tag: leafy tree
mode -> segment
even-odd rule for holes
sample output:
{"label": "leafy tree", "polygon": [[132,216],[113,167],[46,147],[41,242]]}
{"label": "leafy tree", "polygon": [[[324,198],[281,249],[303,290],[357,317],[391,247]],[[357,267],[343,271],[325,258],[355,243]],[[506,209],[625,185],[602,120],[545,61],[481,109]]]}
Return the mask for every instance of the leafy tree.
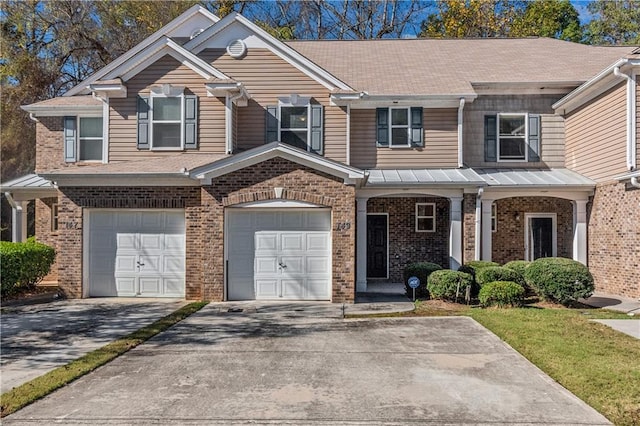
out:
{"label": "leafy tree", "polygon": [[591,44],[609,44],[613,45],[624,44],[640,44],[640,1],[636,0],[595,0],[587,6],[589,12],[593,14],[594,18],[587,24],[585,29],[587,42]]}
{"label": "leafy tree", "polygon": [[575,42],[580,42],[583,37],[578,12],[569,0],[536,0],[527,4],[525,10],[514,22],[510,35],[517,37],[538,36],[554,38]]}

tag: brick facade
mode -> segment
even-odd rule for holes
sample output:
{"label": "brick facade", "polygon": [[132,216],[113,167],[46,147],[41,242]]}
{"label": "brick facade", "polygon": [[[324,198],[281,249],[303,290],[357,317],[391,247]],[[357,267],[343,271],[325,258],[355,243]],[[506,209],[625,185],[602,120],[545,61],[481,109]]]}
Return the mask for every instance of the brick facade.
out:
{"label": "brick facade", "polygon": [[[35,199],[35,234],[38,242],[40,242],[54,248],[58,253],[58,248],[57,246],[59,231],[52,229],[52,212],[51,214],[52,205],[59,202],[57,198]],[[43,281],[58,281],[58,271],[57,260],[58,256],[56,256],[56,261],[51,268],[51,272],[45,277]]]}
{"label": "brick facade", "polygon": [[640,229],[639,225],[640,215],[640,190],[624,183],[606,183],[597,186],[595,193],[587,207],[588,215],[588,239],[589,243],[588,258],[589,268],[594,277],[597,291],[640,299]]}
{"label": "brick facade", "polygon": [[462,210],[463,218],[463,263],[471,261],[475,259],[476,219],[476,202],[477,194],[464,194]]}
{"label": "brick facade", "polygon": [[[370,198],[367,203],[367,213],[388,213],[389,217],[389,282],[403,282],[403,268],[411,262],[427,261],[436,263],[447,269],[449,265],[449,251],[450,203],[449,199],[440,197],[421,197],[417,198]],[[436,203],[436,227],[435,232],[415,232],[415,203]]]}
{"label": "brick facade", "polygon": [[36,124],[36,157],[35,172],[38,173],[49,170],[58,169],[68,165],[64,161],[63,126],[63,117],[41,117]]}
{"label": "brick facade", "polygon": [[59,234],[59,272],[60,286],[69,297],[82,297],[83,223],[83,209],[91,208],[144,209],[160,209],[179,208],[185,210],[186,242],[186,298],[222,301],[224,292],[224,208],[248,200],[270,199],[275,198],[273,187],[284,187],[283,199],[316,202],[332,208],[333,280],[333,302],[353,302],[355,294],[355,226],[337,232],[337,223],[355,223],[355,188],[344,185],[341,180],[282,159],[273,159],[229,174],[215,180],[212,185],[203,187],[71,187],[61,188],[59,215],[59,227],[65,231]]}
{"label": "brick facade", "polygon": [[497,231],[492,234],[492,260],[501,264],[514,260],[524,260],[525,219],[525,213],[557,213],[557,256],[571,258],[573,242],[573,207],[571,202],[564,199],[549,197],[515,197],[496,200],[497,212]]}

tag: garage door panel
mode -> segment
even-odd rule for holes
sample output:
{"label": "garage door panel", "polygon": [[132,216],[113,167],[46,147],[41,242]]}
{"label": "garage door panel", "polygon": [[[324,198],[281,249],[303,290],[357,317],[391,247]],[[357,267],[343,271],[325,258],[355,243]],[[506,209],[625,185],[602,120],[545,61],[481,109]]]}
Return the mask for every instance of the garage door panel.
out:
{"label": "garage door panel", "polygon": [[330,241],[328,234],[311,233],[306,235],[306,245],[308,251],[320,251],[326,253],[330,248]]}
{"label": "garage door panel", "polygon": [[277,257],[268,256],[270,257],[255,257],[255,275],[266,274],[273,274],[277,273],[278,269],[277,261]]}
{"label": "garage door panel", "polygon": [[305,269],[304,256],[281,256],[281,262],[285,267],[282,273],[291,274],[305,274]]}
{"label": "garage door panel", "polygon": [[327,256],[307,256],[306,261],[306,274],[325,274],[331,272],[329,267],[330,261]]}
{"label": "garage door panel", "polygon": [[330,281],[326,279],[317,279],[309,278],[306,283],[307,295],[307,299],[317,299],[315,300],[330,299]]}
{"label": "garage door panel", "polygon": [[279,225],[279,214],[275,212],[263,212],[254,216],[254,222],[256,229],[263,229],[267,230],[272,229],[278,229]]}
{"label": "garage door panel", "polygon": [[276,298],[279,296],[277,291],[278,289],[278,279],[261,279],[257,278],[256,281],[256,297],[259,298],[269,299],[270,298]]}
{"label": "garage door panel", "polygon": [[97,210],[89,212],[89,249],[88,282],[90,296],[113,296],[184,297],[185,252],[184,219],[184,211]]}
{"label": "garage door panel", "polygon": [[295,300],[305,299],[305,280],[301,278],[288,278],[286,279],[282,279],[282,298],[289,299],[297,299]]}
{"label": "garage door panel", "polygon": [[281,233],[280,242],[280,250],[285,252],[288,251],[304,251],[304,233]]}
{"label": "garage door panel", "polygon": [[314,231],[325,231],[331,229],[331,215],[321,212],[306,212],[306,229]]}
{"label": "garage door panel", "polygon": [[298,229],[304,229],[305,212],[294,212],[296,211],[288,212],[281,212],[280,219],[280,225],[279,229],[290,229],[294,230]]}
{"label": "garage door panel", "polygon": [[271,252],[275,253],[277,251],[278,243],[278,233],[260,233],[255,240],[255,250],[257,250],[264,254]]}

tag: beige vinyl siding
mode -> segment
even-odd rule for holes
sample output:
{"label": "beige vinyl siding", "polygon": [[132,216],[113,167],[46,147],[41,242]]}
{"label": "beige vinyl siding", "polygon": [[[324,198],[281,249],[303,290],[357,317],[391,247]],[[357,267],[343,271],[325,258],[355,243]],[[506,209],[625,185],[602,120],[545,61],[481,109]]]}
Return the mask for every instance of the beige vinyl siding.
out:
{"label": "beige vinyl siding", "polygon": [[423,108],[424,138],[425,144],[424,148],[398,148],[376,147],[376,109],[351,109],[351,165],[361,168],[436,168],[457,167],[457,109],[431,109]]}
{"label": "beige vinyl siding", "polygon": [[579,109],[572,112],[565,118],[566,134],[566,167],[584,175],[599,182],[606,181],[625,172],[626,168],[626,84],[621,83]]}
{"label": "beige vinyl siding", "polygon": [[247,107],[238,107],[237,145],[239,149],[248,149],[265,144],[265,116],[267,105],[278,105],[278,98],[288,96],[294,93],[303,96],[311,96],[313,102],[324,105],[324,153],[327,158],[342,162],[346,161],[346,111],[342,108],[330,105],[330,91],[267,49],[249,48],[246,56],[240,59],[232,59],[224,49],[206,49],[198,55],[225,74],[244,85],[251,97]]}
{"label": "beige vinyl siding", "polygon": [[198,74],[168,55],[154,63],[126,82],[127,90],[127,98],[119,99],[110,99],[109,140],[109,161],[114,162],[172,155],[179,151],[165,151],[137,150],[137,122],[136,115],[138,94],[149,95],[151,87],[167,83],[185,87],[185,94],[197,94],[199,103],[198,128],[199,152],[224,154],[225,144],[225,110],[224,99],[207,96],[204,79]]}
{"label": "beige vinyl siding", "polygon": [[[541,95],[505,96],[481,96],[472,103],[466,105],[464,109],[464,146],[463,151],[464,163],[470,167],[493,167],[526,168],[538,167],[549,168],[564,167],[564,147],[565,127],[564,118],[554,115],[551,105],[563,95]],[[484,162],[484,116],[499,113],[522,113],[541,114],[541,162]]]}

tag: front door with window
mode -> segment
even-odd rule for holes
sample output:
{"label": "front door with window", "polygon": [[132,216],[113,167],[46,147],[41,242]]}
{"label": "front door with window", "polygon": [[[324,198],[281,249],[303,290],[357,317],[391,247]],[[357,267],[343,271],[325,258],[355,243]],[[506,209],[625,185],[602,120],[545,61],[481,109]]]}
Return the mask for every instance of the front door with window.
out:
{"label": "front door with window", "polygon": [[531,214],[526,216],[527,236],[526,246],[527,250],[527,260],[532,261],[539,258],[556,256],[556,226],[555,215],[547,214]]}
{"label": "front door with window", "polygon": [[369,214],[367,217],[367,278],[388,278],[388,216],[381,214]]}

